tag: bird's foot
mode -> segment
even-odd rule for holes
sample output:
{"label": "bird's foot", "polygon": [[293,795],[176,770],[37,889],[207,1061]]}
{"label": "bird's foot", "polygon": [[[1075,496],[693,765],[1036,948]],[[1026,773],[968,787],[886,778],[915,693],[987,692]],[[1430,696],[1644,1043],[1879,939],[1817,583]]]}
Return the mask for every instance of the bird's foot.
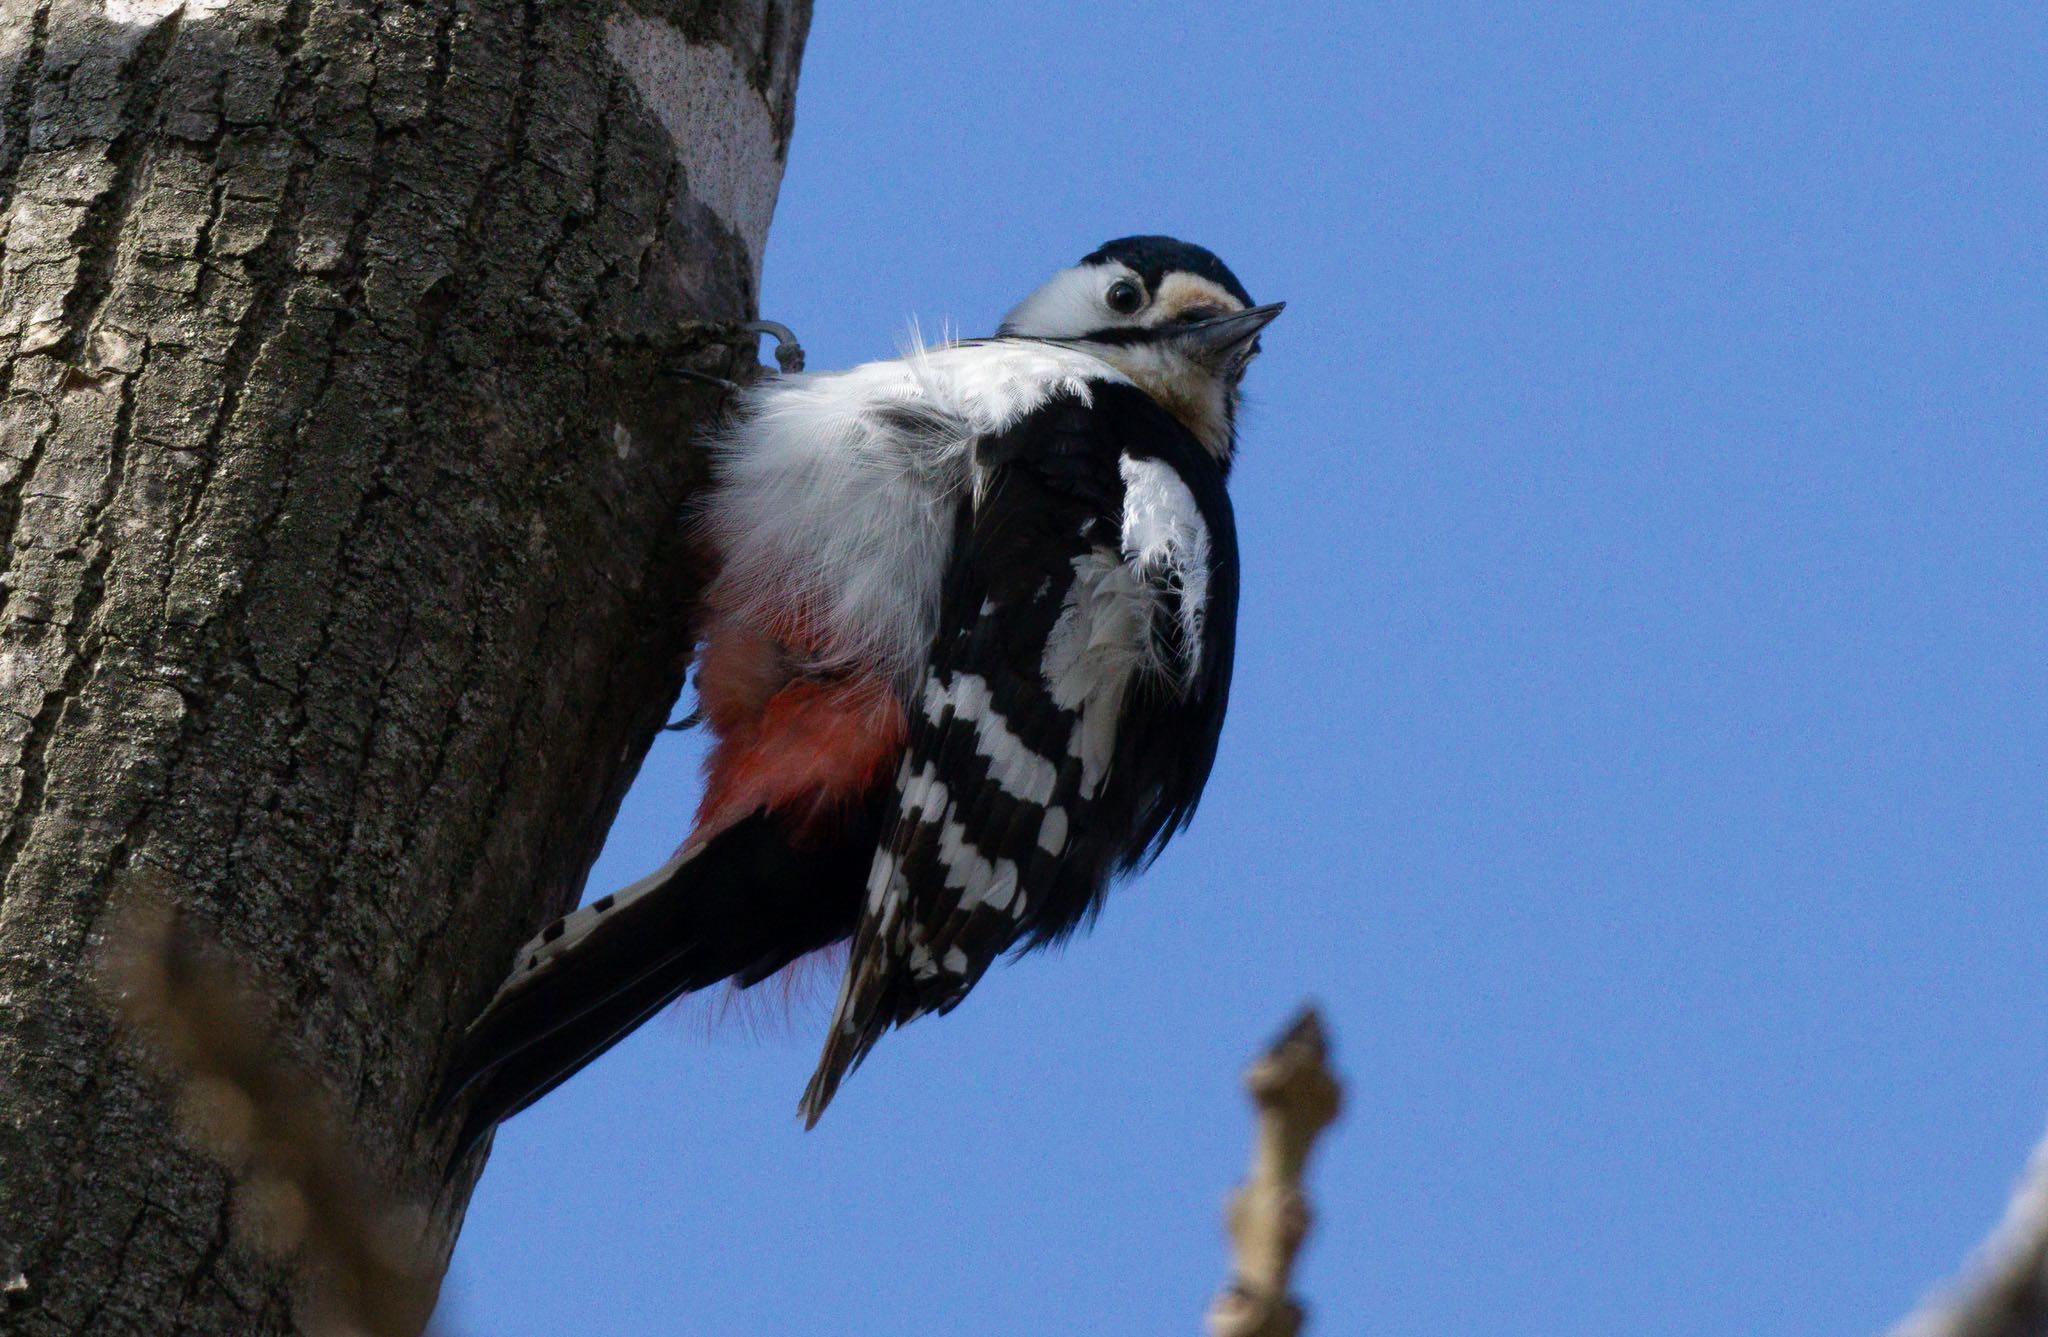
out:
{"label": "bird's foot", "polygon": [[[746,334],[773,336],[776,341],[774,355],[780,374],[789,375],[803,372],[805,364],[805,354],[793,331],[779,322],[762,320],[749,323],[740,327]],[[728,394],[738,393],[743,387],[737,382],[711,373],[689,368],[675,368],[670,373],[673,377],[713,385]]]}
{"label": "bird's foot", "polygon": [[777,340],[774,354],[779,371],[786,375],[801,373],[805,366],[805,353],[793,332],[785,325],[771,320],[759,320],[742,327],[752,333],[770,335]]}

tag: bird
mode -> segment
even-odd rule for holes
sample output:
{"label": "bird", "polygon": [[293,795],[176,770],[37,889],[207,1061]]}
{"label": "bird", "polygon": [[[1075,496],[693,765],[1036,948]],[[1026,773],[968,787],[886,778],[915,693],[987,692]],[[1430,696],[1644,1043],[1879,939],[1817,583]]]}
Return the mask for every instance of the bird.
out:
{"label": "bird", "polygon": [[1027,295],[989,337],[908,347],[902,356],[841,371],[765,378],[744,391],[712,444],[713,478],[692,520],[718,561],[698,606],[697,714],[713,735],[695,827],[673,858],[646,878],[552,922],[520,950],[509,978],[458,1041],[433,1107],[442,1114],[467,1097],[457,1154],[561,1083],[674,999],[724,981],[746,989],[820,950],[845,943],[847,960],[818,1063],[798,1108],[811,1128],[848,1075],[892,1027],[955,1008],[999,956],[1057,944],[1094,919],[1112,882],[1145,867],[1192,818],[1215,759],[1231,682],[1240,576],[1235,522],[1228,493],[1243,379],[1282,303],[1258,304],[1214,252],[1170,237],[1141,234],[1107,242]]}

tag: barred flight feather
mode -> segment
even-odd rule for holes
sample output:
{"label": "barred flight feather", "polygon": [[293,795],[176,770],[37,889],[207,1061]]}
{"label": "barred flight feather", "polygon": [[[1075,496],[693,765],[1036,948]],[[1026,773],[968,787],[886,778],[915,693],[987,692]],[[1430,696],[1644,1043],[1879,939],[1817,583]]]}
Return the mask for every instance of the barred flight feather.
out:
{"label": "barred flight feather", "polygon": [[[1135,864],[1164,826],[1184,821],[1207,773],[1221,717],[1235,592],[1235,547],[1219,465],[1143,393],[1106,382],[1085,395],[1061,394],[974,443],[970,462],[981,484],[958,502],[954,543],[929,652],[913,697],[908,745],[823,1055],[801,1107],[813,1123],[845,1077],[892,1026],[955,1006],[1002,953],[1059,939],[1094,912],[1114,871]],[[1140,762],[1126,754],[1134,723],[1156,750]],[[1135,829],[1143,838],[1136,849],[1117,838]],[[1133,691],[1147,677],[1165,690]],[[1225,644],[1208,643],[1221,625]]]}

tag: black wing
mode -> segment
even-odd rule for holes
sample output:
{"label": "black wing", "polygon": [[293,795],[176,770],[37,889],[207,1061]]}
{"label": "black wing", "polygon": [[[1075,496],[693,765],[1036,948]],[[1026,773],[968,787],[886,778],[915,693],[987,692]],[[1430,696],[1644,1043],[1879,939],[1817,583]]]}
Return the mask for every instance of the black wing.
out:
{"label": "black wing", "polygon": [[[932,654],[919,699],[907,703],[911,732],[825,1051],[801,1106],[813,1123],[844,1078],[889,1027],[956,1004],[1003,951],[1057,941],[1094,914],[1111,876],[1149,860],[1190,818],[1212,763],[1227,696],[1237,594],[1235,536],[1220,466],[1152,399],[1129,385],[1097,384],[1089,401],[1063,394],[975,448],[976,494],[961,504]],[[1162,500],[1173,524],[1156,524]]]}

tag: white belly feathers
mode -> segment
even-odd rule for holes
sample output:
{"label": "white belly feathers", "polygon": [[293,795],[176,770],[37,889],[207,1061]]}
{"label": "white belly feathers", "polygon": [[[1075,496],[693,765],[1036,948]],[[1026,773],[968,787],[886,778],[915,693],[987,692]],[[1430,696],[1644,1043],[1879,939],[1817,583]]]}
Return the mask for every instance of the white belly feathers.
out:
{"label": "white belly feathers", "polygon": [[705,525],[724,562],[708,596],[716,609],[765,630],[801,624],[824,666],[878,670],[910,698],[921,675],[936,624],[940,589],[951,545],[954,507],[963,489],[971,487],[971,444],[976,437],[1003,429],[1059,392],[1090,398],[1089,382],[1124,379],[1104,363],[1084,353],[1038,342],[1003,341],[913,350],[900,360],[863,365],[841,373],[776,378],[753,389],[740,423],[714,446],[718,477],[705,511]]}
{"label": "white belly feathers", "polygon": [[[719,472],[703,521],[724,562],[707,598],[719,612],[786,639],[797,628],[821,667],[865,669],[888,678],[904,700],[915,700],[935,631],[957,500],[975,485],[971,447],[977,437],[1002,430],[1061,392],[1091,401],[1090,384],[1126,378],[1089,354],[1051,344],[1006,340],[913,350],[900,360],[867,364],[841,373],[777,378],[752,389],[740,423],[713,446]],[[1180,684],[1192,664],[1151,664],[1150,608],[1160,575],[1171,572],[1180,596],[1175,612],[1187,647],[1199,647],[1207,578],[1209,538],[1185,484],[1160,461],[1124,458],[1123,552],[1085,560],[1068,608],[1044,655],[1047,680],[1063,707],[1117,695],[1141,662]],[[1105,753],[1116,710],[1087,712],[1105,733],[1082,753]]]}

